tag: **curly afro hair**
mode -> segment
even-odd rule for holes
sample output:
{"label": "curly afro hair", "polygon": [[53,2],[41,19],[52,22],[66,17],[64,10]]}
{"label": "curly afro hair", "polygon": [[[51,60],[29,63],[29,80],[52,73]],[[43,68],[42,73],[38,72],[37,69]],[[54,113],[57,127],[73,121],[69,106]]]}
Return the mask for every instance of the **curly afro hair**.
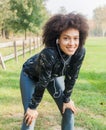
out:
{"label": "curly afro hair", "polygon": [[43,45],[44,43],[46,47],[56,47],[56,39],[58,39],[63,31],[68,30],[66,29],[73,28],[79,30],[80,40],[79,44],[79,48],[81,48],[85,43],[85,41],[88,35],[88,31],[89,29],[88,25],[87,20],[83,15],[78,13],[72,13],[74,12],[67,14],[66,15],[60,14],[55,15],[50,18],[45,25],[43,29],[44,29],[43,32]]}

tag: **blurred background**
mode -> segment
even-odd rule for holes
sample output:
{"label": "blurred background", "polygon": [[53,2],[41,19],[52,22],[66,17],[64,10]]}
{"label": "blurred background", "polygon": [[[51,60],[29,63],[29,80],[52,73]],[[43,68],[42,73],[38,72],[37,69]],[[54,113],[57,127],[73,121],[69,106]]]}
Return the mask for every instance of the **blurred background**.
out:
{"label": "blurred background", "polygon": [[62,13],[64,14],[67,13],[75,11],[73,12],[81,13],[87,17],[90,28],[89,35],[92,36],[101,36],[105,37],[106,35],[106,0],[81,0],[36,0],[0,0],[0,41],[1,43],[2,39],[8,39],[22,36],[24,36],[26,40],[27,36],[31,36],[41,34],[42,30],[42,28],[44,24],[50,16],[57,13]]}

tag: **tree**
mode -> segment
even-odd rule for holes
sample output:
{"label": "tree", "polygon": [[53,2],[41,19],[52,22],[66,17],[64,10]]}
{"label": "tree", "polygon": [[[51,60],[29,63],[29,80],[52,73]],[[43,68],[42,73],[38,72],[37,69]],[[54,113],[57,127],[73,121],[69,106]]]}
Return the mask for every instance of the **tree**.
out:
{"label": "tree", "polygon": [[0,28],[2,37],[4,37],[8,38],[9,31],[10,27],[9,28],[8,20],[10,17],[12,12],[9,10],[9,0],[0,0]]}
{"label": "tree", "polygon": [[106,4],[105,6],[96,8],[93,12],[94,12],[94,16],[93,17],[96,23],[96,27],[98,30],[102,30],[102,36],[105,36],[106,30]]}
{"label": "tree", "polygon": [[10,20],[10,24],[12,25],[12,28],[14,28],[16,32],[22,30],[20,31],[24,31],[25,33],[25,40],[26,38],[26,33],[28,29],[29,31],[39,33],[39,31],[41,27],[44,22],[47,15],[47,13],[46,9],[44,5],[44,1],[42,0],[10,0],[10,9],[13,13],[13,15]]}

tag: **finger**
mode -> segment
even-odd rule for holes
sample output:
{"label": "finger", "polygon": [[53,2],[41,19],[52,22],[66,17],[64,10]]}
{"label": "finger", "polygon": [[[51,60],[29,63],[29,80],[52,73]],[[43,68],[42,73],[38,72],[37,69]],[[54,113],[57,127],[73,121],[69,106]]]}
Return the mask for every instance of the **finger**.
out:
{"label": "finger", "polygon": [[65,110],[63,109],[62,113],[64,114]]}
{"label": "finger", "polygon": [[63,114],[64,112],[64,106],[62,112]]}
{"label": "finger", "polygon": [[76,115],[77,111],[77,108],[75,108],[74,112]]}
{"label": "finger", "polygon": [[76,113],[77,111],[77,107],[76,109],[75,105],[73,105],[73,108]]}
{"label": "finger", "polygon": [[24,119],[28,117],[30,115],[26,112],[24,115]]}
{"label": "finger", "polygon": [[65,106],[63,106],[63,110],[62,112],[64,115],[65,110]]}
{"label": "finger", "polygon": [[32,122],[32,117],[29,117],[27,121],[27,126],[29,126]]}
{"label": "finger", "polygon": [[74,113],[76,113],[77,109],[73,106],[70,108],[73,112]]}
{"label": "finger", "polygon": [[24,120],[26,123],[29,117],[29,115],[26,115],[24,118]]}

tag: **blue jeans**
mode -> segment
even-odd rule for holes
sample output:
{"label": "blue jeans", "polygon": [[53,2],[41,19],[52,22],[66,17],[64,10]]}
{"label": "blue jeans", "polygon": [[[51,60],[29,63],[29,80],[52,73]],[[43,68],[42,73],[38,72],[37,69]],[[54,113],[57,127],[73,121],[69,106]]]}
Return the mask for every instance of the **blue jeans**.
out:
{"label": "blue jeans", "polygon": [[[63,102],[63,95],[64,85],[64,81],[63,77],[58,77],[60,78],[57,78],[50,82],[48,86],[47,85],[47,89],[50,94],[56,103],[60,111],[62,116],[61,129],[62,130],[74,130],[74,116],[73,112],[69,109],[66,109],[64,114],[62,114]],[[24,108],[24,113],[28,107],[28,104],[31,98],[34,91],[35,86],[36,82],[35,82],[29,78],[27,74],[26,73],[22,71],[21,73],[20,80],[20,87],[22,99],[23,106]],[[21,130],[34,130],[34,128],[36,121],[34,120],[30,126],[27,126],[25,122],[24,123],[24,119],[22,125]]]}

